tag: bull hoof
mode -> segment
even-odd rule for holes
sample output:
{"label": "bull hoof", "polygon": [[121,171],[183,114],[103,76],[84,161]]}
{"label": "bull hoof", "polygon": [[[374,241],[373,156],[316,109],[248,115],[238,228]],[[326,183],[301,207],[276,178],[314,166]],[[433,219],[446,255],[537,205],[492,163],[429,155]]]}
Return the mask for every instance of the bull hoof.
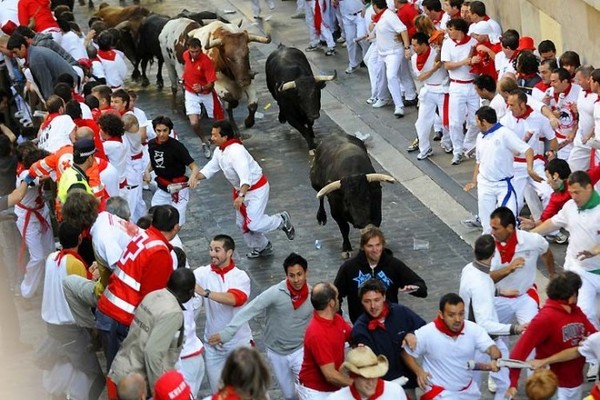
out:
{"label": "bull hoof", "polygon": [[164,82],[162,81],[158,81],[157,83],[157,87],[160,91],[161,90],[164,88]]}
{"label": "bull hoof", "polygon": [[139,71],[135,70],[134,70],[131,77],[133,81],[138,82],[140,81],[141,77],[141,73]]}
{"label": "bull hoof", "polygon": [[94,3],[94,2],[90,0],[88,3],[88,7],[89,9],[93,9],[95,8]]}
{"label": "bull hoof", "polygon": [[247,117],[244,122],[244,126],[247,128],[249,128],[253,127],[255,123],[255,119],[253,118]]}
{"label": "bull hoof", "polygon": [[343,251],[341,254],[341,258],[344,259],[348,259],[352,256],[352,252],[350,251]]}
{"label": "bull hoof", "polygon": [[150,85],[150,83],[148,79],[149,78],[142,77],[141,82],[142,87],[146,87]]}

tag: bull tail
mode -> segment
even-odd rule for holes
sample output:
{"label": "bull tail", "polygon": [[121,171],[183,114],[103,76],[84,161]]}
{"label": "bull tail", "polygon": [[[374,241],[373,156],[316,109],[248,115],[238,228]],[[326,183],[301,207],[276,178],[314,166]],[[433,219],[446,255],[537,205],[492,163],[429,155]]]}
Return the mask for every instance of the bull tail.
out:
{"label": "bull tail", "polygon": [[319,199],[319,209],[318,209],[316,217],[319,224],[320,225],[326,225],[327,221],[327,215],[324,208],[324,199],[325,195]]}

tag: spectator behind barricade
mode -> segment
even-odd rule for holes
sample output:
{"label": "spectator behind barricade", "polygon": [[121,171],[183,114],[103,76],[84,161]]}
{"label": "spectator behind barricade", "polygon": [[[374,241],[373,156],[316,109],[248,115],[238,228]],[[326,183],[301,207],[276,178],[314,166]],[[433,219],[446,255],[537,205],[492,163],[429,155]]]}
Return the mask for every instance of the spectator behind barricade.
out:
{"label": "spectator behind barricade", "polygon": [[496,55],[495,62],[495,66],[498,73],[498,79],[502,78],[505,73],[516,73],[516,58],[518,55],[518,50],[520,35],[515,29],[507,29],[502,35],[500,40],[502,51]]}
{"label": "spectator behind barricade", "polygon": [[549,60],[553,60],[558,63],[556,45],[550,40],[542,40],[538,45],[538,52],[540,56],[541,61]]}
{"label": "spectator behind barricade", "polygon": [[247,347],[240,347],[231,352],[225,363],[221,376],[221,388],[212,396],[212,400],[236,398],[241,399],[264,400],[269,399],[268,390],[270,386],[270,372],[262,356],[255,348]]}
{"label": "spectator behind barricade", "polygon": [[58,81],[54,88],[54,93],[62,98],[66,102],[73,100],[80,104],[82,118],[87,119],[92,119],[93,117],[91,110],[87,105],[83,96],[75,90],[75,83],[70,75],[64,74],[58,77]]}
{"label": "spectator behind barricade", "polygon": [[98,107],[98,113],[94,113],[94,119],[98,121],[98,118],[109,110],[111,110],[110,104],[111,100],[112,89],[107,85],[99,85],[92,88],[91,93],[94,97],[96,97],[99,103]]}
{"label": "spectator behind barricade", "polygon": [[557,390],[558,384],[558,380],[555,374],[550,369],[538,369],[527,379],[525,389],[528,400],[548,400],[553,398]]}
{"label": "spectator behind barricade", "polygon": [[99,34],[97,38],[98,50],[97,57],[101,62],[104,69],[106,80],[106,84],[113,90],[124,87],[124,79],[126,78],[128,69],[124,59],[122,55],[114,49],[114,37],[111,32],[105,31]]}
{"label": "spectator behind barricade", "polygon": [[523,50],[517,58],[517,83],[520,89],[522,89],[526,94],[531,95],[534,87],[543,80],[538,73],[539,69],[539,61],[536,55],[531,50]]}
{"label": "spectator behind barricade", "polygon": [[559,63],[560,67],[566,69],[569,73],[571,75],[571,79],[573,79],[575,75],[576,70],[581,66],[581,63],[579,54],[573,51],[566,51],[559,57]]}
{"label": "spectator behind barricade", "polygon": [[60,46],[72,57],[76,60],[84,59],[87,58],[87,53],[79,27],[75,22],[71,22],[62,17],[57,20],[63,32],[63,37]]}

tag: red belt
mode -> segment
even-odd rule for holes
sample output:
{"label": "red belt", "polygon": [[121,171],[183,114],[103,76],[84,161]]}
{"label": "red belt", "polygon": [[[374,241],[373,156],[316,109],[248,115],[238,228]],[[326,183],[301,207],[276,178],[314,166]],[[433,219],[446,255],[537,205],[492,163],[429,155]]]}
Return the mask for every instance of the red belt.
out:
{"label": "red belt", "polygon": [[555,131],[555,134],[557,138],[562,139],[567,139],[567,136],[566,136],[562,134],[557,131]]}
{"label": "red belt", "polygon": [[[420,398],[420,400],[432,400],[435,398],[445,390],[446,390],[443,386],[433,385],[430,390],[424,393]],[[473,381],[471,379],[468,384],[459,390],[461,392],[467,390],[471,385]]]}
{"label": "red belt", "polygon": [[183,360],[183,359],[187,359],[196,356],[201,355],[204,351],[204,347],[202,347],[202,348],[195,352],[188,355],[183,356],[179,357]]}
{"label": "red belt", "polygon": [[131,160],[137,160],[142,158],[143,157],[143,153],[141,152],[137,154],[131,156]]}
{"label": "red belt", "polygon": [[[187,182],[189,177],[185,176],[184,176],[173,178],[170,180],[162,177],[156,176],[156,181],[160,189],[166,192],[168,192],[167,188],[169,184],[176,183],[180,183]],[[176,193],[171,193],[171,199],[174,203],[178,203],[179,201],[179,192],[174,192]]]}
{"label": "red belt", "polygon": [[[514,162],[517,162],[521,163],[526,162],[526,158],[518,157],[514,157]],[[537,154],[534,156],[534,160],[540,160],[545,161],[545,160],[544,156],[540,155],[541,154]]]}
{"label": "red belt", "polygon": [[119,189],[123,189],[127,187],[128,185],[126,178],[125,180],[119,183]]}
{"label": "red belt", "polygon": [[[242,204],[239,211],[243,218],[242,227],[241,226],[242,232],[246,233],[250,231],[248,227],[250,220],[247,214],[246,204]],[[268,182],[265,176],[263,174],[257,182],[248,189],[248,192],[253,190],[258,189],[266,185]],[[234,188],[232,192],[234,201],[239,195],[239,190]]]}
{"label": "red belt", "polygon": [[[539,295],[537,291],[537,284],[534,283],[524,294],[529,295],[527,296],[531,297],[537,304],[539,308],[540,300]],[[499,297],[510,298],[512,298],[511,299],[520,297],[522,295],[499,295]]]}
{"label": "red belt", "polygon": [[474,80],[462,80],[454,79],[450,79],[450,83],[451,82],[462,84],[469,84],[474,82]]}

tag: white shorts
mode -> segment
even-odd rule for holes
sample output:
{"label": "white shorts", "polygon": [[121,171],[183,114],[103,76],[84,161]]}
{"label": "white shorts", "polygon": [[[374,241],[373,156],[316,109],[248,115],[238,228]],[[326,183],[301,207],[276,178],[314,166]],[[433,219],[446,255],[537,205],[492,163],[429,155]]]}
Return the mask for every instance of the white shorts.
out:
{"label": "white shorts", "polygon": [[185,103],[186,115],[201,115],[201,104],[203,104],[206,110],[207,114],[209,118],[214,118],[214,102],[212,93],[204,94],[195,94],[185,90]]}

